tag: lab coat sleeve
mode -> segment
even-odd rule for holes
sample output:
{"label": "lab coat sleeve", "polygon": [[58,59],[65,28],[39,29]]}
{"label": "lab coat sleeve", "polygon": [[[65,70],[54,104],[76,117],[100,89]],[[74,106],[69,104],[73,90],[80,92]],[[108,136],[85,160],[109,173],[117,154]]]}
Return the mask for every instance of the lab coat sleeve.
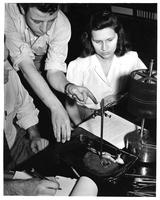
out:
{"label": "lab coat sleeve", "polygon": [[[147,68],[145,64],[143,62],[139,57],[137,53],[138,52],[131,52],[132,54],[131,55],[133,56],[133,61],[134,65],[132,66],[134,66],[134,70],[145,69]],[[132,58],[130,58],[130,62],[131,60]]]}
{"label": "lab coat sleeve", "polygon": [[84,72],[83,74],[83,68],[81,64],[78,60],[78,59],[75,60],[70,62],[68,66],[67,71],[66,77],[68,81],[77,85],[82,86],[83,86],[83,78],[84,80],[83,76]]}
{"label": "lab coat sleeve", "polygon": [[137,65],[137,69],[147,69],[146,65],[142,62],[142,61],[138,56]]}
{"label": "lab coat sleeve", "polygon": [[15,85],[16,83],[18,88],[17,105],[17,112],[16,114],[17,118],[17,122],[16,123],[21,127],[25,129],[27,129],[32,126],[37,124],[39,122],[38,117],[38,113],[39,113],[38,109],[36,109],[32,99],[30,95],[29,95],[27,91],[23,86],[16,72],[14,74]]}
{"label": "lab coat sleeve", "polygon": [[5,29],[6,41],[6,45],[9,50],[9,53],[11,57],[13,63],[13,67],[17,70],[20,68],[18,66],[21,61],[31,59],[33,60],[35,57],[30,47],[25,41],[24,34],[22,31],[24,24],[23,24],[21,19],[19,18],[23,17],[20,15],[16,4],[14,4],[10,3],[5,5]]}
{"label": "lab coat sleeve", "polygon": [[58,17],[54,30],[55,30],[50,37],[48,53],[47,52],[47,57],[45,66],[45,70],[60,71],[66,72],[66,65],[65,61],[67,57],[68,49],[68,43],[70,39],[71,35],[71,28],[69,20],[68,20],[64,14],[60,11],[59,15],[58,13]]}

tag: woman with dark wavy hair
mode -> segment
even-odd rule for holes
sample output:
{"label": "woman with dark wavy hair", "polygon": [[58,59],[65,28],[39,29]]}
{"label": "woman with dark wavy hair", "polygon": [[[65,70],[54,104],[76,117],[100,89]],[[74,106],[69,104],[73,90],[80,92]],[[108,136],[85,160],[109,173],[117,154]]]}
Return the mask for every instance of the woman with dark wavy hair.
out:
{"label": "woman with dark wavy hair", "polygon": [[90,90],[94,95],[98,101],[97,105],[93,104],[88,98],[86,104],[77,104],[69,101],[66,103],[66,107],[71,118],[75,124],[77,124],[84,120],[88,115],[92,113],[94,109],[99,109],[102,98],[104,98],[105,105],[106,103],[114,101],[118,94],[124,92],[126,88],[127,80],[128,75],[133,71],[137,69],[142,69],[147,67],[144,64],[139,58],[137,52],[132,51],[129,43],[126,38],[124,30],[117,17],[113,13],[106,11],[101,12],[93,13],[88,24],[87,29],[82,36],[83,51],[79,57],[69,63],[67,73],[67,79],[71,82],[78,85],[82,85]]}
{"label": "woman with dark wavy hair", "polygon": [[118,37],[117,44],[115,52],[114,52],[116,56],[123,56],[127,51],[131,50],[131,46],[129,42],[126,38],[126,35],[124,31],[123,27],[115,15],[107,11],[103,11],[105,12],[99,12],[94,15],[92,15],[89,23],[87,29],[87,31],[82,34],[82,42],[84,49],[82,52],[81,57],[87,57],[87,56],[95,54],[95,50],[93,45],[92,44],[92,31],[100,30],[105,28],[110,27],[117,33]]}

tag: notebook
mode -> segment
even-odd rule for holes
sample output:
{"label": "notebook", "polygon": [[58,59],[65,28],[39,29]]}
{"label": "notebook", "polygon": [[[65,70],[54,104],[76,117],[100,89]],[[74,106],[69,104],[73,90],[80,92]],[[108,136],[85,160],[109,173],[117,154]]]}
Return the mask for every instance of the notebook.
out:
{"label": "notebook", "polygon": [[[110,115],[112,117],[106,117],[104,116],[103,136],[103,139],[109,142],[117,147],[121,149],[125,147],[125,145],[124,138],[127,133],[134,131],[138,129],[138,126],[127,120],[109,111],[106,111],[106,114]],[[96,116],[96,117],[89,120],[78,126],[88,131],[97,136],[100,137],[101,133],[101,118],[100,116]]]}

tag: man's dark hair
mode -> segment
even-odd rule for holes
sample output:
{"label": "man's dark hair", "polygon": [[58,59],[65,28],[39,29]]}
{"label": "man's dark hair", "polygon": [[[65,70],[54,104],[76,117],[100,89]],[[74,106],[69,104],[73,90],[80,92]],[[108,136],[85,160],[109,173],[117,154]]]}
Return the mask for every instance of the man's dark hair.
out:
{"label": "man's dark hair", "polygon": [[99,30],[110,27],[116,32],[118,36],[117,47],[115,53],[115,55],[120,56],[124,55],[127,51],[131,50],[131,48],[130,44],[126,38],[126,35],[122,26],[115,15],[109,11],[99,11],[99,12],[92,14],[90,18],[89,22],[87,26],[87,30],[82,34],[82,44],[84,48],[81,54],[81,57],[86,57],[95,53],[95,51],[91,41],[92,35],[92,31]]}
{"label": "man's dark hair", "polygon": [[21,7],[23,8],[25,13],[27,13],[29,9],[29,8],[33,8],[34,7],[41,11],[41,12],[48,13],[52,14],[57,11],[58,7],[58,4],[56,3],[19,3],[17,4],[19,8]]}

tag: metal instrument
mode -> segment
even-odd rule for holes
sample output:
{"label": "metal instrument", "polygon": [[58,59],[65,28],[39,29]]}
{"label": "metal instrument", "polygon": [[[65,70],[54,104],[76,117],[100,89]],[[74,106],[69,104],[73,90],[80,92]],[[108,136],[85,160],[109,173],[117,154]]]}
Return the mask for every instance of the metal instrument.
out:
{"label": "metal instrument", "polygon": [[[154,59],[151,59],[149,69],[137,70],[133,71],[130,76],[130,85],[128,97],[128,103],[127,107],[129,112],[134,116],[140,117],[142,119],[141,122],[141,129],[136,131],[137,132],[132,134],[136,135],[136,142],[134,142],[135,136],[132,135],[130,138],[130,146],[132,146],[132,151],[136,151],[131,153],[136,153],[139,158],[139,160],[145,163],[150,162],[155,162],[156,152],[156,145],[151,143],[151,138],[147,137],[149,136],[149,131],[145,131],[145,123],[146,119],[155,119],[156,117],[156,108],[157,78],[157,74],[155,70],[153,70]],[[132,145],[131,143],[132,140]]]}

